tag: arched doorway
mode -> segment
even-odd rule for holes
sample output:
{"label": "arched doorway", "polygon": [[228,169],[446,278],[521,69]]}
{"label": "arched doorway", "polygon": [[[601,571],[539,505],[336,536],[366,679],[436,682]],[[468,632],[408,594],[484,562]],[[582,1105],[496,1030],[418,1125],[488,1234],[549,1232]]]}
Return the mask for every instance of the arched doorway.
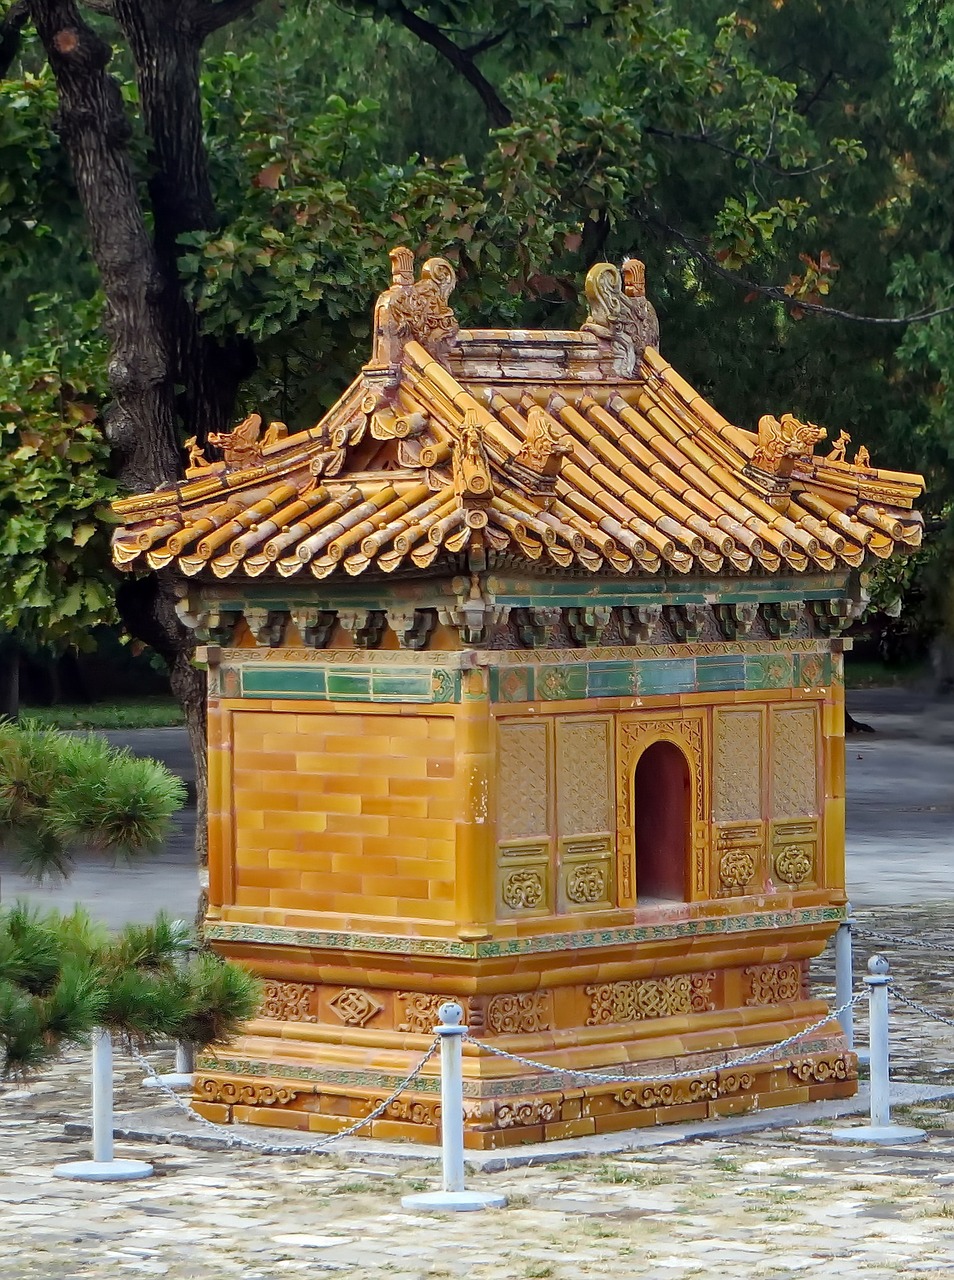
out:
{"label": "arched doorway", "polygon": [[671,742],[659,741],[649,746],[640,757],[635,770],[633,795],[637,902],[658,900],[686,901],[687,895],[690,837],[691,786],[688,763],[682,751]]}

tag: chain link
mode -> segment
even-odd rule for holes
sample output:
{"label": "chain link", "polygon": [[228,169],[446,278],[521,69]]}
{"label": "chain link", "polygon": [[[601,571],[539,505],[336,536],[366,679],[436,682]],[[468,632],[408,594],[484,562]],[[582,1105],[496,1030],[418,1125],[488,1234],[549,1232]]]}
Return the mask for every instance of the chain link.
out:
{"label": "chain link", "polygon": [[917,1001],[902,994],[894,984],[889,984],[889,992],[898,1002],[913,1009],[917,1012],[930,1019],[954,1028],[954,1018],[950,1018],[938,1013]]}
{"label": "chain link", "polygon": [[910,947],[933,952],[937,954],[950,954],[950,946],[939,946],[913,937],[872,932],[853,924],[851,934],[877,942],[904,947]]}
{"label": "chain link", "polygon": [[465,1037],[477,1048],[490,1054],[546,1073],[558,1075],[562,1077],[621,1084],[665,1082],[683,1079],[695,1079],[701,1076],[727,1071],[754,1063],[774,1055],[819,1030],[830,1022],[839,1018],[849,1007],[865,998],[865,993],[858,992],[842,1005],[826,1014],[826,1016],[795,1034],[747,1055],[713,1066],[689,1071],[669,1073],[658,1075],[631,1075],[609,1074],[598,1070],[584,1071],[558,1067],[509,1052],[469,1036]]}
{"label": "chain link", "polygon": [[157,1089],[166,1094],[180,1111],[202,1127],[213,1131],[228,1149],[245,1149],[268,1155],[305,1155],[324,1150],[333,1143],[353,1135],[376,1119],[384,1115],[393,1102],[410,1086],[437,1051],[441,1038],[435,1035],[430,1047],[413,1069],[382,1102],[367,1115],[355,1123],[323,1139],[306,1144],[273,1144],[261,1142],[232,1133],[225,1133],[226,1126],[220,1125],[196,1113],[185,1099],[164,1082],[149,1060],[133,1046],[129,1048],[133,1057],[155,1082]]}

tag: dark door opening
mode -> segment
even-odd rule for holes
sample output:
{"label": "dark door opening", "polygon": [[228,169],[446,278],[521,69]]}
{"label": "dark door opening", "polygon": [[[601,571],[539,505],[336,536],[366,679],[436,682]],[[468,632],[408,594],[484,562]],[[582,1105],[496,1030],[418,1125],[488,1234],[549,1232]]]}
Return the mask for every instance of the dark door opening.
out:
{"label": "dark door opening", "polygon": [[637,762],[634,778],[634,817],[637,901],[642,902],[654,900],[685,901],[689,858],[691,789],[688,763],[682,751],[670,742],[660,741],[649,746]]}

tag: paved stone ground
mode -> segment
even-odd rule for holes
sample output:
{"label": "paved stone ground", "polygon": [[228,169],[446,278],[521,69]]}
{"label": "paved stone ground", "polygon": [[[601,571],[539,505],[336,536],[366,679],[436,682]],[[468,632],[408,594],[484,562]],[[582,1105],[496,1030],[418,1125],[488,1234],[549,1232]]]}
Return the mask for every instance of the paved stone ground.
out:
{"label": "paved stone ground", "polygon": [[[88,1157],[88,1141],[65,1136],[63,1122],[88,1114],[84,1056],[74,1053],[35,1083],[29,1097],[12,1090],[0,1095],[0,1276],[5,1280],[103,1280],[107,1277],[165,1276],[172,1280],[270,1280],[298,1274],[336,1274],[347,1280],[544,1280],[630,1280],[793,1280],[805,1276],[850,1280],[954,1275],[954,1102],[909,1108],[895,1118],[929,1129],[925,1143],[905,1148],[846,1147],[834,1143],[828,1125],[680,1144],[497,1174],[473,1174],[469,1184],[506,1193],[509,1208],[475,1215],[427,1216],[402,1210],[400,1195],[432,1186],[436,1166],[320,1155],[296,1158],[119,1143],[120,1154],[152,1161],[157,1177],[134,1185],[94,1186],[53,1179],[56,1161]],[[954,1015],[954,936],[945,907],[860,912],[859,969],[881,932],[912,940],[888,946],[900,988],[936,1008]],[[894,1023],[895,1076],[954,1084],[954,1030],[899,1011]],[[139,1066],[119,1055],[117,1109],[148,1106]],[[832,978],[828,962],[818,970],[821,988]],[[169,1055],[158,1053],[153,1060],[167,1068]]]}

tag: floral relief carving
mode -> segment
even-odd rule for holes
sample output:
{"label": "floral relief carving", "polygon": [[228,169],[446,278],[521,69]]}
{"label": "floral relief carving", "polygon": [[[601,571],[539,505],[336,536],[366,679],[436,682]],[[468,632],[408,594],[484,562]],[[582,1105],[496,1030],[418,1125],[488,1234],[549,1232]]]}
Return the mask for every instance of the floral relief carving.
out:
{"label": "floral relief carving", "polygon": [[264,999],[260,1012],[260,1017],[285,1021],[317,1022],[318,1018],[312,1012],[312,1001],[318,989],[315,984],[273,981],[265,981],[264,986]]}
{"label": "floral relief carving", "polygon": [[794,962],[772,965],[749,966],[744,969],[744,976],[748,979],[751,993],[746,1000],[746,1006],[754,1006],[793,1002],[799,999],[801,994],[802,974],[800,965]]}
{"label": "floral relief carving", "polygon": [[355,988],[345,988],[329,1002],[329,1007],[344,1024],[354,1026],[363,1026],[384,1007],[382,1002],[365,991]]}
{"label": "floral relief carving", "polygon": [[486,1023],[487,1029],[495,1034],[533,1033],[549,1029],[551,1022],[550,997],[545,993],[534,993],[498,995],[491,998],[487,1006]]}
{"label": "floral relief carving", "polygon": [[566,878],[566,894],[568,899],[577,904],[588,904],[604,901],[607,897],[607,866],[599,864],[583,864],[569,868]]}
{"label": "floral relief carving", "polygon": [[592,1026],[637,1021],[644,1019],[710,1011],[716,1007],[712,999],[712,988],[716,975],[712,971],[690,975],[673,975],[658,979],[646,979],[639,981],[623,981],[586,986],[585,991],[590,998],[591,1010],[586,1024]]}
{"label": "floral relief carving", "polygon": [[445,995],[405,992],[397,992],[396,1000],[404,1003],[404,1018],[395,1029],[400,1032],[423,1034],[433,1034],[435,1026],[440,1022],[437,1010],[451,998]]}
{"label": "floral relief carving", "polygon": [[755,872],[755,859],[748,849],[737,847],[729,847],[722,853],[719,863],[719,874],[721,884],[726,891],[741,892],[753,879]]}
{"label": "floral relief carving", "polygon": [[529,869],[513,870],[503,878],[502,897],[505,904],[512,909],[532,909],[538,907],[543,903],[545,895],[544,881],[541,872]]}
{"label": "floral relief carving", "polygon": [[790,844],[781,849],[774,857],[774,866],[777,878],[786,884],[799,885],[811,878],[814,867],[814,862],[811,849],[805,845]]}
{"label": "floral relief carving", "polygon": [[295,1101],[300,1091],[287,1088],[283,1085],[264,1083],[242,1083],[200,1077],[195,1080],[194,1089],[197,1098],[206,1102],[260,1106],[287,1105]]}
{"label": "floral relief carving", "polygon": [[858,1077],[857,1061],[854,1055],[838,1054],[837,1055],[818,1057],[808,1057],[801,1059],[793,1059],[790,1065],[790,1071],[799,1081],[823,1083],[829,1080],[852,1080]]}

